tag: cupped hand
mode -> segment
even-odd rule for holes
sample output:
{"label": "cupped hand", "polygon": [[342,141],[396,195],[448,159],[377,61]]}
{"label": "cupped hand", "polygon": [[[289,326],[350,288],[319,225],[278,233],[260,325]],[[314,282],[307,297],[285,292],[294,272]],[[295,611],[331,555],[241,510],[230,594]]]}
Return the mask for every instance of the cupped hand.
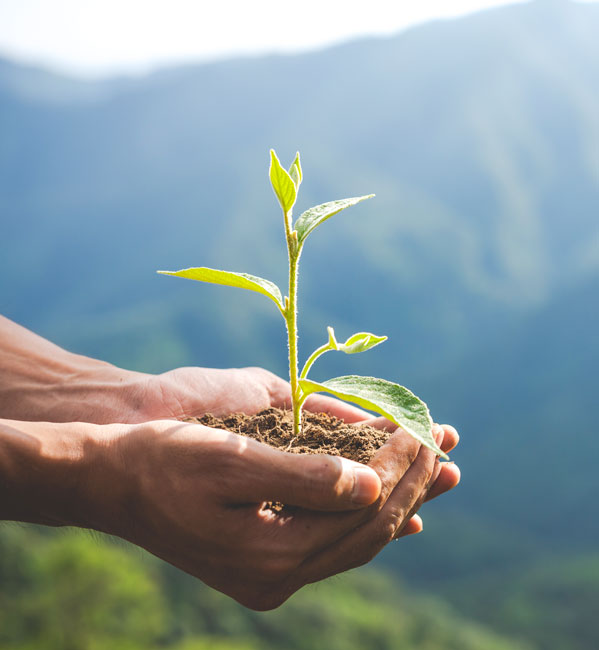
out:
{"label": "cupped hand", "polygon": [[[268,407],[291,408],[291,393],[289,383],[271,372],[257,367],[222,369],[183,367],[158,375],[148,375],[145,379],[143,410],[148,419],[174,418],[179,419],[211,413],[217,417],[237,413],[254,414]],[[306,400],[305,409],[317,412],[327,412],[347,422],[358,422],[369,416],[361,410],[351,405],[323,395],[313,394]],[[132,414],[131,422],[139,421],[138,414]]]}
{"label": "cupped hand", "polygon": [[[262,368],[254,367],[227,369],[216,369],[193,367],[183,367],[149,378],[146,407],[154,418],[164,418],[173,417],[177,419],[193,416],[200,416],[209,412],[218,417],[238,412],[252,414],[269,407],[290,408],[291,394],[289,382]],[[364,424],[391,431],[397,429],[396,425],[381,417],[376,417],[350,404],[322,394],[311,394],[305,402],[304,408],[313,412],[325,412],[349,423]],[[452,463],[441,463],[434,483],[429,492],[429,498],[433,498],[455,487],[460,479],[459,468]],[[448,452],[458,444],[459,436],[453,427],[444,425],[444,452]],[[423,528],[423,522],[417,514],[406,523],[399,535],[403,536],[420,532]],[[439,425],[435,425],[436,431],[440,431]]]}
{"label": "cupped hand", "polygon": [[[94,527],[129,540],[254,609],[263,610],[278,606],[300,587],[370,560],[385,544],[402,533],[440,475],[436,456],[402,431],[397,431],[379,451],[369,468],[345,459],[319,455],[294,455],[230,433],[193,424],[159,421],[130,426],[106,449],[109,462],[99,463],[100,471],[106,486],[123,485],[112,507],[105,507],[106,496],[111,490],[99,488],[104,508]],[[272,501],[287,504],[279,513],[265,506]],[[450,432],[441,445],[447,452],[455,440]]]}

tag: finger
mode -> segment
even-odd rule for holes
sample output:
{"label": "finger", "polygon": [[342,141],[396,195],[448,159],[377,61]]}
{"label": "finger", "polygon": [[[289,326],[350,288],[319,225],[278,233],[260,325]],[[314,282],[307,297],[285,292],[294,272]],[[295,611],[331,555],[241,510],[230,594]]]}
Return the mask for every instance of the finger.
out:
{"label": "finger", "polygon": [[227,469],[227,474],[239,478],[237,483],[229,480],[229,503],[233,498],[237,504],[242,503],[278,502],[311,510],[342,511],[362,508],[376,501],[381,491],[381,481],[378,475],[372,468],[344,458],[322,455],[293,454],[275,449],[252,440],[243,439],[243,448],[238,455],[236,467]]}
{"label": "finger", "polygon": [[[442,469],[438,457],[435,457],[433,470],[424,488],[421,492],[408,514],[404,519],[403,523],[399,525],[393,538],[393,539],[397,539],[403,536],[404,530],[409,523],[411,519],[417,512],[425,501],[432,485],[437,481]],[[443,434],[437,434],[436,437],[437,444],[440,444],[440,436]]]}
{"label": "finger", "polygon": [[397,533],[401,526],[416,513],[412,511],[424,497],[424,491],[433,473],[435,462],[435,455],[429,449],[422,447],[416,459],[402,478],[377,516],[351,532],[335,543],[308,559],[300,568],[297,578],[309,582],[314,582],[349,569],[357,567],[371,560]]}
{"label": "finger", "polygon": [[[424,501],[428,501],[452,489],[459,483],[460,477],[460,472],[458,467],[453,463],[438,463],[438,469],[431,479],[432,485],[428,490]],[[422,532],[423,527],[421,517],[415,514],[395,536],[396,541],[402,537]]]}
{"label": "finger", "polygon": [[371,417],[370,414],[357,407],[329,396],[314,393],[307,398],[303,408],[315,413],[319,413],[323,412],[343,420],[347,423],[352,423],[361,422]]}
{"label": "finger", "polygon": [[[320,455],[305,456],[285,453],[260,444],[263,462],[270,462],[274,466],[261,481],[261,492],[255,486],[255,495],[263,496],[252,500],[276,501],[313,510],[337,511],[361,508],[377,500],[380,508],[416,458],[420,445],[413,437],[384,418],[375,418],[378,427],[394,426],[397,430],[378,451],[367,467],[346,459]],[[380,480],[373,476],[368,467],[375,471]],[[438,441],[443,432],[439,431],[437,435]],[[271,459],[266,461],[266,455]]]}
{"label": "finger", "polygon": [[441,470],[438,477],[429,490],[426,499],[427,501],[437,497],[457,486],[461,477],[460,469],[455,463],[450,462],[446,463],[440,463]]}
{"label": "finger", "polygon": [[[396,427],[395,431],[387,441],[377,452],[368,465],[374,469],[380,477],[382,485],[379,501],[380,505],[384,503],[415,460],[421,447],[420,443],[402,429]],[[384,418],[377,418],[381,426],[386,426]]]}
{"label": "finger", "polygon": [[294,512],[293,525],[298,542],[308,556],[325,548],[375,517],[415,460],[418,455],[420,444],[403,430],[398,429],[378,451],[368,465],[380,478],[380,495],[370,507],[351,512],[333,514],[328,512],[322,519],[315,518],[318,513],[302,511]]}
{"label": "finger", "polygon": [[[460,477],[460,471],[457,465],[451,462],[449,463],[438,463],[438,468],[431,479],[431,486],[427,491],[424,501],[428,501],[454,488],[459,483]],[[395,535],[394,539],[399,539],[405,536],[421,532],[423,528],[421,519],[418,515],[414,515],[399,532]],[[418,522],[418,526],[415,522]]]}
{"label": "finger", "polygon": [[[384,505],[387,499],[412,465],[419,454],[420,444],[404,431],[384,418],[374,418],[375,424],[380,428],[393,426],[396,431],[377,453],[375,457],[369,464],[382,479],[381,493],[377,502],[370,507],[359,511],[325,515],[320,519],[316,518],[319,513],[299,511],[294,513],[292,526],[299,544],[306,554],[311,554],[332,544],[366,522],[374,518]],[[433,484],[441,470],[440,464],[436,462],[434,454],[429,451],[429,455],[432,460],[435,473],[431,475],[417,496],[417,506],[412,515],[425,499],[429,485]],[[436,435],[437,444],[441,444],[442,431],[438,431]]]}
{"label": "finger", "polygon": [[400,532],[394,536],[394,539],[399,539],[402,537],[420,533],[423,529],[423,522],[421,518],[417,513],[408,520],[406,524]]}
{"label": "finger", "polygon": [[435,424],[433,427],[433,433],[442,432],[443,434],[443,438],[440,444],[441,449],[446,453],[448,453],[454,449],[459,442],[459,434],[453,426],[449,425],[439,425]]}
{"label": "finger", "polygon": [[[363,526],[362,539],[365,544],[371,543],[373,538],[376,542],[377,533],[380,548],[373,553],[375,554],[388,542],[404,530],[416,513],[425,499],[429,488],[437,478],[440,472],[440,465],[434,452],[422,446],[416,459],[392,493],[375,520]],[[366,534],[368,528],[371,534],[375,533],[370,541]]]}
{"label": "finger", "polygon": [[398,425],[392,422],[386,418],[381,416],[377,417],[372,416],[360,424],[371,426],[376,429],[390,432],[394,432],[398,429]]}

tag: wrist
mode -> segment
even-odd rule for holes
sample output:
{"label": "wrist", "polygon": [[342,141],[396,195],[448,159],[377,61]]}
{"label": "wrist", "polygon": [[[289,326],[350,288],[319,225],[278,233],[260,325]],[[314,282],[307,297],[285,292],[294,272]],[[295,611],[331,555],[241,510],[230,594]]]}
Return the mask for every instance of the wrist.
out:
{"label": "wrist", "polygon": [[144,416],[138,412],[146,403],[144,396],[150,375],[124,370],[104,362],[69,352],[1,316],[0,317],[0,418],[18,420],[52,422],[89,422],[98,423],[143,421]]}
{"label": "wrist", "polygon": [[0,520],[10,520],[54,526],[74,526],[104,530],[107,514],[124,501],[123,495],[126,491],[122,478],[126,474],[118,470],[119,460],[115,453],[116,443],[125,433],[122,425],[101,426],[84,423],[62,424],[0,420]]}
{"label": "wrist", "polygon": [[45,366],[36,366],[31,377],[18,378],[11,388],[18,398],[3,401],[2,416],[20,420],[55,422],[86,422],[98,424],[144,421],[144,395],[148,375],[119,368],[111,364],[80,355],[65,352]]}
{"label": "wrist", "polygon": [[149,376],[144,373],[126,370],[105,362],[78,355],[71,355],[68,364],[54,386],[54,390],[49,393],[55,398],[51,404],[47,399],[46,408],[52,416],[52,421],[63,422],[73,422],[77,421],[101,424],[142,422],[149,419],[147,412],[147,388]]}

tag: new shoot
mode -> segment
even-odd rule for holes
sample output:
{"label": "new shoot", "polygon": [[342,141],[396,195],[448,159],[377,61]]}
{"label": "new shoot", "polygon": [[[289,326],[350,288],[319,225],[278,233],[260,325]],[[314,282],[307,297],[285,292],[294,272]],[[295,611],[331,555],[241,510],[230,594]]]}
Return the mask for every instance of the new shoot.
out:
{"label": "new shoot", "polygon": [[432,420],[426,404],[405,387],[383,379],[350,375],[317,382],[308,378],[308,373],[314,362],[323,354],[331,350],[352,354],[366,351],[383,342],[387,337],[364,332],[355,333],[343,343],[337,342],[333,329],[328,327],[328,341],[310,355],[300,373],[298,361],[297,301],[299,261],[307,237],[322,223],[343,210],[372,197],[368,195],[332,201],[311,208],[301,214],[294,223],[292,214],[302,180],[302,169],[298,152],[289,169],[283,168],[274,150],[270,150],[269,176],[272,187],[282,209],[289,264],[288,295],[283,298],[280,289],[273,283],[257,276],[202,267],[171,271],[158,271],[158,273],[205,282],[247,289],[262,294],[273,301],[284,319],[288,335],[289,367],[294,435],[301,436],[301,412],[303,404],[311,393],[325,392],[369,410],[377,412],[399,426],[438,455],[446,456],[437,445],[432,434]]}

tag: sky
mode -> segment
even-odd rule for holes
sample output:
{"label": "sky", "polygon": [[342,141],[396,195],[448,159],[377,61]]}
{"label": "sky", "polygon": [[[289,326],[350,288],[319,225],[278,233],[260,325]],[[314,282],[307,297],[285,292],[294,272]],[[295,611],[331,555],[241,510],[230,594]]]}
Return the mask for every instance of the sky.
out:
{"label": "sky", "polygon": [[420,0],[416,2],[381,0],[203,0],[0,0],[0,56],[43,65],[80,76],[95,77],[113,74],[142,73],[154,68],[184,62],[212,60],[240,55],[256,55],[275,52],[296,52],[319,48],[362,36],[389,34],[432,19],[454,17],[487,8],[526,0]]}

